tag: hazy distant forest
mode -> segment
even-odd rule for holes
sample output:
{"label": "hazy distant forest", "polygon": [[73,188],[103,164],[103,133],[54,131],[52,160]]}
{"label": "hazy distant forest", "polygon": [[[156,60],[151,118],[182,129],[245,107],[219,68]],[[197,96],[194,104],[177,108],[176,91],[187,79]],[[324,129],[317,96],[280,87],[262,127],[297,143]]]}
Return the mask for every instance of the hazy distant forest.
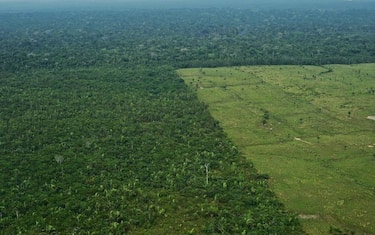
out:
{"label": "hazy distant forest", "polygon": [[145,65],[151,66],[166,65],[177,67],[208,67],[230,65],[275,64],[313,64],[374,62],[374,26],[375,18],[373,10],[288,10],[264,10],[260,11],[227,9],[178,9],[174,10],[132,10],[120,12],[79,12],[25,13],[1,14],[1,71],[17,71],[41,68],[50,69],[58,69],[99,66],[123,66]]}
{"label": "hazy distant forest", "polygon": [[[303,234],[297,215],[287,212],[267,186],[268,176],[257,173],[252,164],[244,159],[222,130],[219,123],[210,116],[207,108],[176,74],[175,69],[191,67],[211,67],[245,65],[356,63],[375,62],[375,15],[372,9],[285,9],[281,10],[223,9],[142,9],[116,11],[18,12],[0,14],[0,234],[235,234]],[[332,229],[337,235],[342,230]]]}

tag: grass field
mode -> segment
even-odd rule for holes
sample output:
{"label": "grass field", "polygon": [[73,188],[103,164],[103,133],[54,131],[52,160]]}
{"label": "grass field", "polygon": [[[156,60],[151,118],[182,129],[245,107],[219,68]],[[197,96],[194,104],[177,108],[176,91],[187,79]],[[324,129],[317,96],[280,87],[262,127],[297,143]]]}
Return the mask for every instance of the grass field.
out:
{"label": "grass field", "polygon": [[280,199],[290,211],[298,213],[305,230],[308,234],[329,234],[330,229],[337,228],[344,232],[353,231],[357,234],[375,234],[375,121],[366,117],[375,115],[375,64],[361,64],[357,65],[293,66],[263,66],[185,69],[177,71],[188,85],[197,90],[198,97],[209,106],[210,111],[245,156],[254,163],[259,172],[270,175],[269,183]]}

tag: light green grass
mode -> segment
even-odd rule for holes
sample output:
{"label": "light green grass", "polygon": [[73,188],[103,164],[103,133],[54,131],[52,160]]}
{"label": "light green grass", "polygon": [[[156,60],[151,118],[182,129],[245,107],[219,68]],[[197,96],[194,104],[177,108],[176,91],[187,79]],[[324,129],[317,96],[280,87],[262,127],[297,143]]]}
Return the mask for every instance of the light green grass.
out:
{"label": "light green grass", "polygon": [[[375,115],[375,64],[361,64],[357,65],[294,66],[259,66],[201,69],[184,69],[177,71],[189,86],[196,90],[200,99],[209,105],[211,113],[220,123],[229,136],[239,147],[241,152],[251,160],[259,171],[270,175],[270,185],[288,209],[299,214],[313,217],[301,219],[306,231],[311,234],[328,234],[329,228],[333,226],[354,231],[358,234],[375,234],[375,161],[375,121],[366,119],[370,115]],[[261,123],[266,110],[270,115],[265,126]]]}

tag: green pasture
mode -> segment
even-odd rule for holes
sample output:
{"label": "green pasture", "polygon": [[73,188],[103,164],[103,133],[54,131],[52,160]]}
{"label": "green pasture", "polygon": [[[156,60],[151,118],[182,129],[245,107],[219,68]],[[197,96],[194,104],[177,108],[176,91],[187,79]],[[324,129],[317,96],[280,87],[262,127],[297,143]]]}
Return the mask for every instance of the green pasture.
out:
{"label": "green pasture", "polygon": [[298,214],[306,232],[310,234],[329,234],[335,227],[343,233],[352,231],[356,234],[375,234],[375,121],[366,118],[371,115],[375,115],[375,64],[358,64],[354,65],[297,66],[262,66],[184,69],[178,70],[179,74],[192,89],[196,89],[199,98],[209,105],[210,111],[245,156],[254,163],[259,172],[270,176],[269,183],[287,209]]}

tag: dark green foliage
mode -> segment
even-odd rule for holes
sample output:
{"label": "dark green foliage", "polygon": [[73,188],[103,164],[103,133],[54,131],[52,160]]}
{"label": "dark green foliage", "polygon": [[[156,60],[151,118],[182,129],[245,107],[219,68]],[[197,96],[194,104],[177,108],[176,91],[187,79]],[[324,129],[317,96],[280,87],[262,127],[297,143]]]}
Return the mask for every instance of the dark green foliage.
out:
{"label": "dark green foliage", "polygon": [[154,65],[171,65],[175,67],[210,67],[230,65],[279,64],[313,64],[374,62],[375,49],[374,26],[375,18],[372,9],[302,10],[258,10],[218,9],[178,9],[174,10],[128,10],[113,12],[77,12],[25,13],[0,13],[0,69],[13,71],[28,70],[35,68],[63,69],[67,67],[83,67],[105,65],[115,66]]}
{"label": "dark green foliage", "polygon": [[264,111],[262,119],[262,124],[265,125],[266,125],[270,118],[270,116],[269,111],[265,110],[264,109],[263,113]]}
{"label": "dark green foliage", "polygon": [[[244,160],[224,134],[217,121],[210,116],[207,108],[173,71],[177,67],[259,64],[339,63],[374,62],[374,13],[368,10],[354,11],[266,11],[205,9],[160,11],[144,10],[119,12],[41,13],[1,13],[0,19],[0,232],[6,234],[43,234],[47,233],[66,234],[205,234],[303,234],[296,216],[286,213],[266,184],[267,175],[258,175],[250,163]],[[206,181],[205,164],[209,164],[209,182]],[[264,121],[270,119],[265,112]]]}
{"label": "dark green foliage", "polygon": [[[203,104],[185,86],[182,80],[168,67],[116,69],[98,67],[94,69],[66,70],[54,73],[43,71],[33,73],[11,74],[1,77],[2,93],[0,101],[1,121],[0,130],[2,134],[0,152],[1,180],[0,229],[9,235],[15,231],[30,233],[54,232],[61,233],[84,233],[90,231],[96,234],[145,231],[157,228],[171,217],[183,222],[187,217],[190,222],[183,225],[183,233],[195,227],[197,233],[240,233],[247,231],[260,234],[284,231],[285,234],[300,233],[300,228],[295,217],[285,213],[281,205],[252,167],[240,157]],[[206,186],[204,163],[210,163],[210,181]]]}
{"label": "dark green foliage", "polygon": [[355,235],[355,232],[347,229],[342,230],[342,229],[335,227],[330,227],[329,232],[330,234],[335,235]]}

